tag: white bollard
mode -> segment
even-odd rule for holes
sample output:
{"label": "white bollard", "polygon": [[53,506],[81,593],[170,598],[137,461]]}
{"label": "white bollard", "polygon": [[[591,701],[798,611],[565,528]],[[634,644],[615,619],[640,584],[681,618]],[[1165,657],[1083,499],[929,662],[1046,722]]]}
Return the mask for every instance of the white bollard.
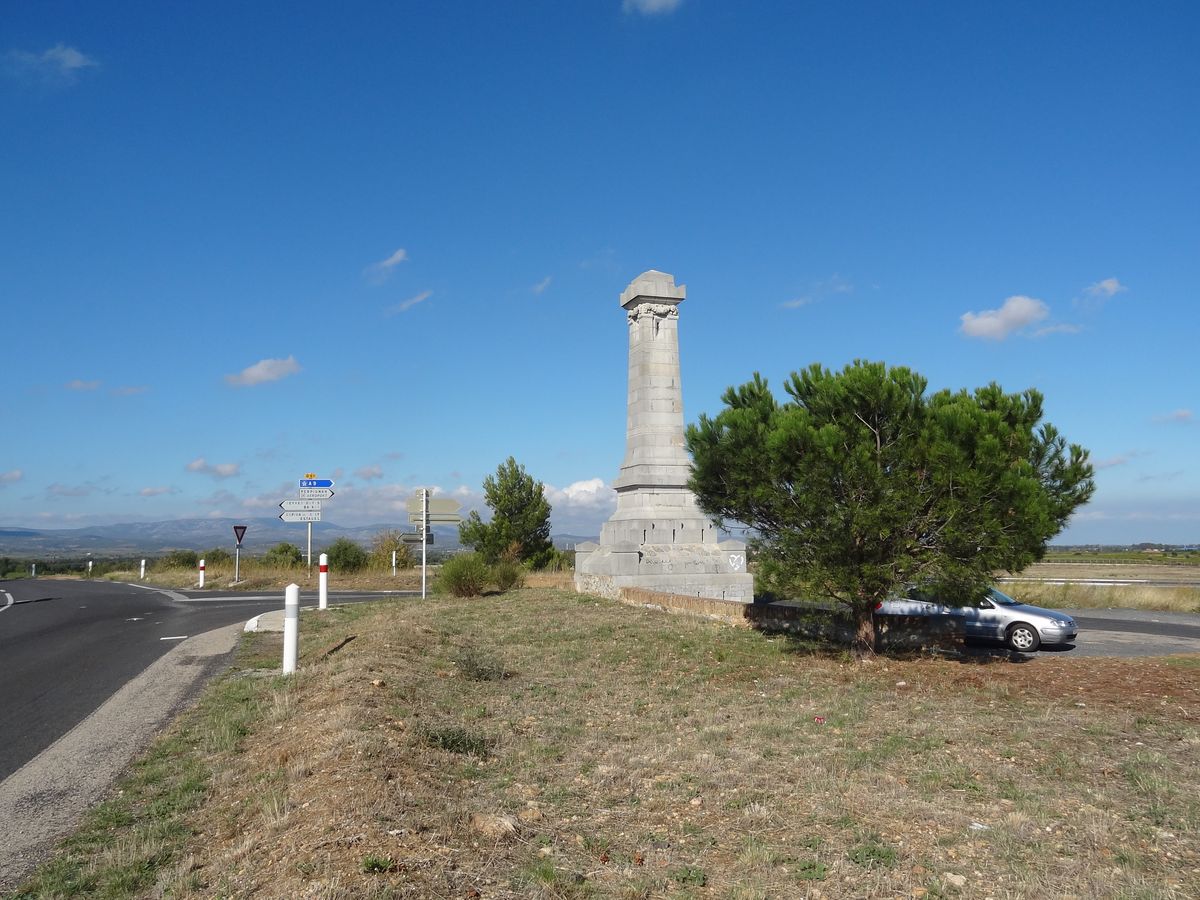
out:
{"label": "white bollard", "polygon": [[140,568],[140,580],[144,580],[145,576],[146,560],[142,558]]}
{"label": "white bollard", "polygon": [[328,609],[328,563],[327,554],[322,553],[319,557],[319,609],[324,610]]}
{"label": "white bollard", "polygon": [[31,564],[31,577],[36,578],[36,563],[32,563],[34,564]]}
{"label": "white bollard", "polygon": [[392,561],[393,577],[397,576],[397,551],[393,549],[392,554]]}
{"label": "white bollard", "polygon": [[199,572],[198,587],[202,589],[205,585],[205,559],[199,559]]}
{"label": "white bollard", "polygon": [[284,675],[294,673],[296,668],[298,652],[299,614],[299,585],[292,583],[285,588],[284,633],[282,670]]}

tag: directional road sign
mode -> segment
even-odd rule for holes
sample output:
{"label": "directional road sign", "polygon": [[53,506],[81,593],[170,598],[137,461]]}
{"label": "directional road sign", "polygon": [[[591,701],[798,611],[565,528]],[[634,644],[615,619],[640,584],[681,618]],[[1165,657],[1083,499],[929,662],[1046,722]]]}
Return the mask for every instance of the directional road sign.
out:
{"label": "directional road sign", "polygon": [[409,518],[410,524],[420,525],[423,521],[428,524],[458,524],[462,522],[462,517],[457,515],[431,514],[423,519],[420,513],[410,514]]}
{"label": "directional road sign", "polygon": [[299,498],[305,500],[316,500],[329,499],[333,497],[335,492],[327,488],[300,488],[298,491]]}
{"label": "directional road sign", "polygon": [[319,512],[322,508],[320,500],[310,499],[288,499],[280,502],[279,507],[286,511],[315,511]]}
{"label": "directional road sign", "polygon": [[[404,544],[413,544],[418,545],[422,543],[421,537],[420,533],[401,533],[401,539]],[[434,542],[434,537],[432,533],[426,533],[425,545],[432,545]]]}
{"label": "directional road sign", "polygon": [[316,522],[321,521],[321,513],[318,509],[317,511],[287,511],[280,514],[279,518],[286,522]]}
{"label": "directional road sign", "polygon": [[[431,516],[436,514],[449,515],[457,513],[461,506],[459,502],[451,498],[436,498],[430,497],[428,501],[428,510]],[[410,514],[420,515],[422,511],[422,501],[420,495],[407,499],[406,508]]]}
{"label": "directional road sign", "polygon": [[330,488],[334,486],[334,481],[329,479],[307,478],[303,478],[299,480],[299,488]]}

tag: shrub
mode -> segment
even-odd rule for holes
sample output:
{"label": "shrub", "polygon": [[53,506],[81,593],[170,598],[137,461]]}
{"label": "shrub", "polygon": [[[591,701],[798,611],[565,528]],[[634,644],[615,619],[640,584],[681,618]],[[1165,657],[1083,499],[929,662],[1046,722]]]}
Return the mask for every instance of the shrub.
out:
{"label": "shrub", "polygon": [[268,550],[262,558],[262,562],[268,566],[284,568],[291,568],[299,566],[303,560],[303,555],[300,549],[294,545],[286,542],[281,542]]}
{"label": "shrub", "polygon": [[509,678],[513,673],[509,671],[502,660],[494,654],[483,651],[473,646],[467,646],[456,655],[454,661],[463,675],[472,680],[479,681],[499,681]]}
{"label": "shrub", "polygon": [[365,567],[368,562],[368,556],[365,550],[357,543],[345,537],[336,539],[324,552],[327,556],[329,565],[333,571],[348,573],[357,571]]}
{"label": "shrub", "polygon": [[208,566],[212,566],[231,563],[233,562],[233,555],[227,550],[219,547],[208,550],[203,556]]}
{"label": "shrub", "polygon": [[199,556],[195,551],[177,549],[172,551],[164,556],[160,562],[163,567],[194,568],[198,568]]}
{"label": "shrub", "polygon": [[525,582],[525,574],[523,568],[511,561],[501,561],[492,568],[492,580],[502,592],[517,588],[523,587]]}
{"label": "shrub", "polygon": [[411,569],[415,564],[409,545],[403,543],[401,536],[402,532],[395,530],[385,530],[375,535],[372,541],[372,548],[370,556],[370,564],[373,569],[384,570],[390,570],[392,565],[392,555],[395,551],[397,569]]}
{"label": "shrub", "polygon": [[489,581],[490,572],[481,555],[476,552],[457,554],[445,562],[441,568],[437,585],[457,597],[473,597],[482,594]]}
{"label": "shrub", "polygon": [[554,548],[547,557],[543,566],[541,567],[543,571],[554,572],[573,572],[575,556],[574,550],[569,550]]}

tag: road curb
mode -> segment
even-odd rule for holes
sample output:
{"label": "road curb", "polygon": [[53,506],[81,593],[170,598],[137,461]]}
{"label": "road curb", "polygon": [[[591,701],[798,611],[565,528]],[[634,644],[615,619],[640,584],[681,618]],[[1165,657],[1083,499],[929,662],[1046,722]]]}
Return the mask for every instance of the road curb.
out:
{"label": "road curb", "polygon": [[[9,830],[0,843],[0,891],[13,888],[49,856],[57,842],[77,828],[85,812],[105,795],[116,779],[162,728],[193,702],[209,679],[227,665],[244,626],[236,624],[194,636],[174,647],[128,683],[69,732],[0,783],[0,821],[21,823],[22,828]],[[81,766],[78,761],[87,759],[89,765]]]}

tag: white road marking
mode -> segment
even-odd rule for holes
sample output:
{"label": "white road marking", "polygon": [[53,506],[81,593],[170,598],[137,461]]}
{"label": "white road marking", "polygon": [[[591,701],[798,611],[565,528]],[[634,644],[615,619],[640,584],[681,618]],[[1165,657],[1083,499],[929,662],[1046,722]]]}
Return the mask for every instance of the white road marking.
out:
{"label": "white road marking", "polygon": [[131,622],[142,621],[144,617],[134,617],[130,618],[127,618],[125,621]]}
{"label": "white road marking", "polygon": [[0,606],[0,613],[6,610],[14,604],[14,599],[10,593],[6,592],[0,592],[3,593],[4,597],[7,598],[7,602]]}
{"label": "white road marking", "polygon": [[167,641],[180,640],[184,640],[188,638],[188,635],[183,635],[181,636],[168,636],[160,637],[160,640]]}

